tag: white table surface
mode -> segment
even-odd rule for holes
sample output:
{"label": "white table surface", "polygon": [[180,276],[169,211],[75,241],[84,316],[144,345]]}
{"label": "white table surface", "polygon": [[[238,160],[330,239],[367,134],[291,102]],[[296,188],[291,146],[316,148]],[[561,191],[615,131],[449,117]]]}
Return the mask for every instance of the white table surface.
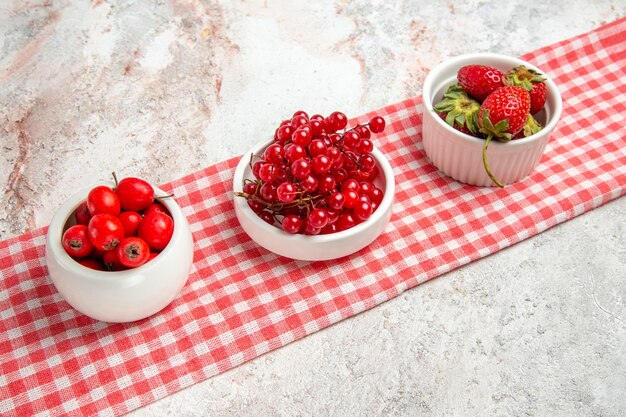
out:
{"label": "white table surface", "polygon": [[[108,178],[113,169],[120,176],[140,176],[158,185],[238,154],[273,133],[276,123],[299,109],[326,114],[338,109],[351,117],[420,94],[422,81],[430,68],[450,56],[481,51],[518,55],[584,32],[626,15],[626,0],[488,1],[209,1],[99,1],[85,2],[0,2],[0,176],[4,191],[0,195],[0,240],[48,224],[57,206],[77,189]],[[455,415],[626,416],[626,201],[624,197],[502,251],[419,286],[382,305],[133,412],[131,416],[451,416]]]}

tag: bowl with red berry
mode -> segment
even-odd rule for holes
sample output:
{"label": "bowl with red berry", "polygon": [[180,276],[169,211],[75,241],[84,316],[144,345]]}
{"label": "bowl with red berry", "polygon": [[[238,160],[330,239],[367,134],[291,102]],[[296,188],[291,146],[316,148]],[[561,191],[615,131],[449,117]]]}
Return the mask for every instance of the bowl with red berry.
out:
{"label": "bowl with red berry", "polygon": [[475,53],[454,57],[436,66],[426,77],[423,87],[423,145],[428,158],[440,171],[458,181],[477,186],[502,186],[522,180],[536,168],[562,112],[562,100],[557,86],[543,71],[530,63],[514,57],[490,53]]}
{"label": "bowl with red berry", "polygon": [[372,117],[369,121],[348,127],[348,120],[344,113],[334,112],[325,117],[318,114],[310,116],[304,111],[298,111],[290,118],[282,121],[276,130],[273,139],[258,144],[243,156],[236,168],[233,181],[235,212],[241,226],[253,241],[270,251],[287,258],[309,261],[329,260],[347,256],[362,249],[371,243],[383,232],[391,217],[395,186],[392,168],[382,152],[375,147],[375,135],[385,131],[385,120],[379,116]]}
{"label": "bowl with red berry", "polygon": [[192,263],[193,253],[193,239],[185,216],[173,196],[139,178],[127,177],[118,182],[98,185],[81,190],[64,202],[55,213],[48,228],[46,243],[46,261],[51,280],[63,298],[75,309],[88,316],[106,322],[131,322],[151,316],[166,307],[180,292],[187,280]]}

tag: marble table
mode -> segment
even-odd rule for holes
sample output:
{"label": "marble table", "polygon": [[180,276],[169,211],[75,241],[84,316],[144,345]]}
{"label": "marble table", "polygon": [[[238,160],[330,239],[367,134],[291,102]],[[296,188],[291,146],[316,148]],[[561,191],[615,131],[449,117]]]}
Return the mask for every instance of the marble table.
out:
{"label": "marble table", "polygon": [[[139,176],[160,184],[238,154],[272,133],[277,122],[299,109],[323,113],[341,110],[351,117],[419,94],[427,70],[446,58],[466,52],[489,51],[517,55],[575,35],[626,15],[626,0],[486,1],[268,1],[134,1],[28,2],[0,1],[0,182],[0,240],[48,224],[56,207],[77,189],[108,178],[113,170],[120,176]],[[622,198],[487,258],[444,275],[374,309],[131,413],[135,417],[156,415],[309,416],[399,416],[490,415],[613,416],[626,415],[626,201]]]}

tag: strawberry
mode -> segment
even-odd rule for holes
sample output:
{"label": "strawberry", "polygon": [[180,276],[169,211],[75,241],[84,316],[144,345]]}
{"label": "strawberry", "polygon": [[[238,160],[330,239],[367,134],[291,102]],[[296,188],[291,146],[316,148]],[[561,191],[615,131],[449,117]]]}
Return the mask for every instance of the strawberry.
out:
{"label": "strawberry", "polygon": [[529,114],[523,128],[517,134],[512,137],[512,140],[524,138],[532,135],[540,131],[542,128],[541,124],[530,114]]}
{"label": "strawberry", "polygon": [[544,106],[547,96],[547,90],[545,82],[545,78],[542,74],[535,70],[526,68],[523,64],[513,68],[506,73],[506,83],[509,85],[517,85],[523,87],[529,91],[531,104],[530,113],[534,114],[540,111]]}
{"label": "strawberry", "polygon": [[461,88],[460,84],[452,84],[444,94],[443,99],[434,106],[434,109],[443,120],[455,129],[463,133],[473,136],[479,136],[479,131],[477,123],[477,118],[480,107],[479,103],[467,95]]}
{"label": "strawberry", "polygon": [[511,141],[512,137],[523,129],[530,113],[530,97],[529,93],[525,88],[518,86],[505,86],[496,90],[487,97],[483,102],[480,108],[478,116],[478,124],[481,132],[486,135],[486,140],[483,146],[483,164],[488,175],[496,185],[503,187],[504,185],[499,182],[491,172],[488,166],[486,156],[487,148],[491,140],[494,139],[503,142]]}
{"label": "strawberry", "polygon": [[498,88],[504,86],[505,74],[498,69],[490,66],[474,64],[461,67],[457,73],[457,79],[463,90],[475,99],[481,102],[490,94]]}
{"label": "strawberry", "polygon": [[504,142],[509,140],[523,128],[528,116],[530,109],[530,96],[527,90],[519,86],[505,86],[496,90],[485,99],[480,108],[478,116],[478,125],[481,132],[488,136]]}

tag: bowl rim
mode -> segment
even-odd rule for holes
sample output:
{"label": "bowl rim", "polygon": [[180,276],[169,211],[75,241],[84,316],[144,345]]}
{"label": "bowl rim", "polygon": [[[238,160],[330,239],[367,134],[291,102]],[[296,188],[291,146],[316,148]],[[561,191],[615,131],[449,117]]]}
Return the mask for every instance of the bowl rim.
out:
{"label": "bowl rim", "polygon": [[[527,68],[537,70],[546,77],[546,85],[549,96],[554,98],[554,108],[552,112],[551,118],[542,130],[530,136],[506,142],[492,141],[490,146],[496,146],[519,147],[538,140],[543,137],[543,134],[549,134],[556,126],[561,117],[562,111],[562,98],[559,90],[552,78],[547,76],[547,73],[538,67],[530,63],[519,58],[507,55],[488,52],[480,52],[457,55],[438,64],[430,70],[424,81],[422,91],[422,104],[427,112],[430,114],[434,113],[432,100],[434,80],[439,73],[450,67],[458,66],[462,62],[482,59],[501,60],[511,62],[511,66],[525,65]],[[483,145],[484,139],[471,136],[461,132],[448,125],[439,117],[433,117],[439,125],[444,127],[447,131],[465,140],[478,144]]]}
{"label": "bowl rim", "polygon": [[254,223],[263,231],[288,240],[294,242],[307,242],[307,244],[324,243],[348,238],[352,236],[357,235],[379,221],[384,217],[387,210],[393,203],[395,191],[395,179],[392,167],[382,152],[378,150],[376,145],[371,153],[377,164],[385,179],[385,186],[383,199],[374,213],[365,221],[349,229],[338,232],[321,235],[289,234],[276,225],[270,225],[261,219],[252,210],[245,201],[245,198],[235,196],[234,192],[242,191],[243,187],[244,175],[249,163],[251,155],[260,155],[263,150],[275,141],[271,139],[256,144],[242,156],[236,167],[233,177],[233,200],[235,205],[248,217],[254,219]]}
{"label": "bowl rim", "polygon": [[[65,251],[61,243],[65,225],[76,209],[87,197],[90,190],[99,185],[114,186],[113,182],[101,181],[78,191],[64,201],[54,214],[46,234],[46,257],[51,256],[60,264],[63,269],[79,274],[86,280],[116,282],[132,280],[139,274],[158,267],[162,263],[168,261],[167,254],[173,251],[178,241],[185,238],[185,229],[181,222],[187,221],[180,207],[173,197],[154,197],[167,208],[174,222],[174,230],[169,243],[154,259],[138,267],[120,271],[101,271],[89,268],[80,264]],[[169,194],[153,185],[155,196],[166,196]]]}

